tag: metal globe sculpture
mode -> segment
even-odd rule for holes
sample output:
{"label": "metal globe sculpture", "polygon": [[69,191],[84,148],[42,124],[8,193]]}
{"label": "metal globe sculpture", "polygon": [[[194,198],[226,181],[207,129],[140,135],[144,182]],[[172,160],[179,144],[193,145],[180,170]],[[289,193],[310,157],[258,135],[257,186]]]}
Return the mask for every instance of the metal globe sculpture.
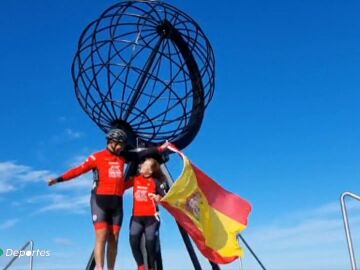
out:
{"label": "metal globe sculpture", "polygon": [[203,118],[205,109],[212,98],[214,91],[214,69],[215,59],[210,43],[197,23],[185,13],[170,5],[159,1],[144,1],[138,0],[121,2],[112,6],[103,12],[100,17],[89,24],[82,33],[78,44],[78,48],[72,64],[72,74],[77,98],[82,108],[95,123],[105,132],[114,127],[123,129],[133,141],[139,140],[146,144],[159,144],[166,140],[171,141],[181,149],[189,145],[199,131]]}

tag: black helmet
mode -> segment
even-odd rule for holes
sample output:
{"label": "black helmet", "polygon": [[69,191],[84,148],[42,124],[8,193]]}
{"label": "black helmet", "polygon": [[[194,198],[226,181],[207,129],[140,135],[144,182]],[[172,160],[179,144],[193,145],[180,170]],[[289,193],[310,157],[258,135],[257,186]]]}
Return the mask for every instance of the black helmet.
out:
{"label": "black helmet", "polygon": [[106,138],[109,142],[110,140],[113,141],[120,143],[126,143],[127,141],[127,136],[125,132],[123,130],[119,129],[110,129],[107,134],[106,137]]}

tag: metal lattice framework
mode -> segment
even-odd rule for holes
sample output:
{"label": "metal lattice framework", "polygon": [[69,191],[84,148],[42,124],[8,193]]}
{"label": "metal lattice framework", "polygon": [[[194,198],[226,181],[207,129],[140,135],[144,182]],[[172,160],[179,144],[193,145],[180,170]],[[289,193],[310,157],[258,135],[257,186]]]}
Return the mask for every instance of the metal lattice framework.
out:
{"label": "metal lattice framework", "polygon": [[132,139],[139,139],[144,142],[154,144],[161,143],[166,140],[170,140],[180,148],[184,148],[193,140],[200,128],[205,109],[214,94],[214,55],[208,39],[195,21],[187,15],[173,6],[157,1],[128,1],[116,4],[109,8],[97,19],[89,24],[83,32],[78,43],[78,50],[75,56],[72,67],[72,73],[77,98],[83,109],[100,128],[105,131],[114,126],[124,129]]}

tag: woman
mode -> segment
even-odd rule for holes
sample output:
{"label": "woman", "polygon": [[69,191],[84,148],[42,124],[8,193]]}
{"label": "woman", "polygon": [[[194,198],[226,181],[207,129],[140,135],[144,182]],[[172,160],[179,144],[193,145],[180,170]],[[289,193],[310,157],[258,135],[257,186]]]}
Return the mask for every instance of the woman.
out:
{"label": "woman", "polygon": [[153,270],[156,256],[156,240],[158,235],[160,223],[159,214],[157,204],[165,194],[167,189],[166,183],[164,182],[165,178],[162,173],[158,162],[152,158],[147,158],[140,166],[139,175],[134,177],[127,185],[127,188],[133,186],[133,213],[130,224],[130,243],[133,255],[138,267],[138,270],[145,270],[144,263],[144,259],[142,255],[140,245],[142,234],[145,233],[145,244],[148,257],[148,264],[149,270]]}

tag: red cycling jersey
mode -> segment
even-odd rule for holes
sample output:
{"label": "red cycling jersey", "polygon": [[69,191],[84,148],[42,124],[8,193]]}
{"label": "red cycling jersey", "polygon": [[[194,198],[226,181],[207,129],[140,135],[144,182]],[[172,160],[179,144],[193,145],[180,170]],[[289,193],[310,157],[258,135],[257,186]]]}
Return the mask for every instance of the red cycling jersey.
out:
{"label": "red cycling jersey", "polygon": [[149,198],[148,194],[151,193],[158,194],[158,183],[154,178],[150,177],[147,178],[141,175],[133,177],[135,178],[127,183],[126,184],[126,188],[133,186],[133,216],[154,216],[158,212],[157,208],[156,203],[153,199]]}
{"label": "red cycling jersey", "polygon": [[91,170],[93,170],[94,174],[94,181],[96,184],[95,190],[96,194],[108,195],[113,195],[122,196],[124,192],[124,172],[125,158],[114,154],[107,149],[105,149],[92,155],[81,165],[70,170],[63,174],[60,178],[65,181],[74,178]]}

